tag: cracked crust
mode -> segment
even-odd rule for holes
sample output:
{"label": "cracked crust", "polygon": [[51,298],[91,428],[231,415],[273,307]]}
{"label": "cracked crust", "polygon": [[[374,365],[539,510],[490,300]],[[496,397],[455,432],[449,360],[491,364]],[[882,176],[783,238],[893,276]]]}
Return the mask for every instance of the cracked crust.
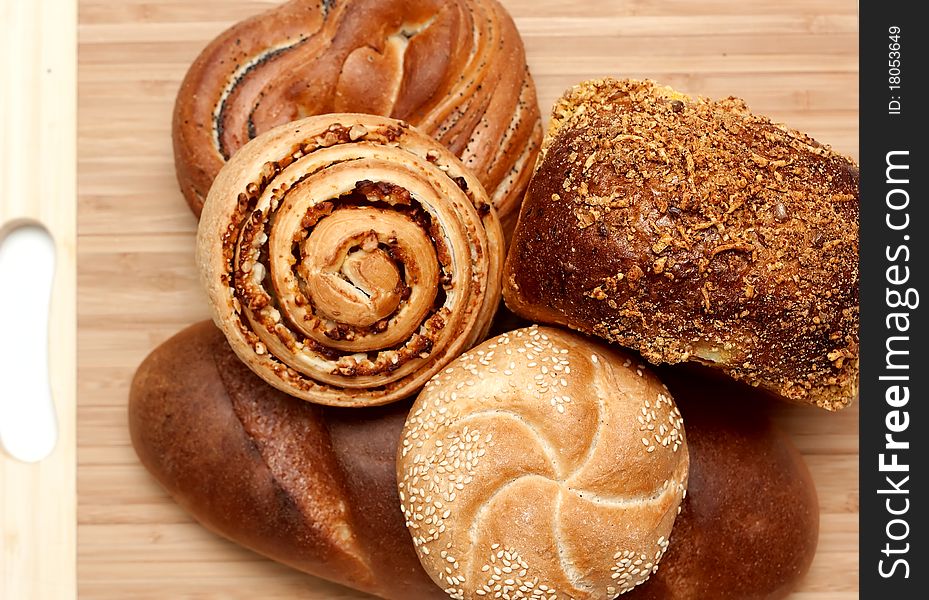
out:
{"label": "cracked crust", "polygon": [[538,168],[530,184],[510,250],[504,277],[504,295],[509,309],[531,320],[565,325],[635,349],[653,364],[697,361],[721,369],[731,377],[771,391],[787,399],[832,410],[843,408],[858,394],[858,167],[854,162],[805,135],[750,113],[742,100],[693,98],[652,82],[608,79],[579,84],[556,104]]}

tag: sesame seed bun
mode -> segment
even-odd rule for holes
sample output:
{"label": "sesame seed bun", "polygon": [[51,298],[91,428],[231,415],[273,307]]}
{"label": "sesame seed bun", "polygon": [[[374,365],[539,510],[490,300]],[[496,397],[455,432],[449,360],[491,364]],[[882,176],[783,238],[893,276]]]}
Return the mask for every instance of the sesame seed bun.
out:
{"label": "sesame seed bun", "polygon": [[647,580],[668,548],[668,540],[686,488],[689,460],[682,419],[668,389],[647,369],[630,356],[571,333],[534,326],[501,335],[462,355],[441,373],[431,379],[414,404],[402,433],[397,466],[401,505],[419,557],[428,575],[452,598],[600,598],[616,596]]}

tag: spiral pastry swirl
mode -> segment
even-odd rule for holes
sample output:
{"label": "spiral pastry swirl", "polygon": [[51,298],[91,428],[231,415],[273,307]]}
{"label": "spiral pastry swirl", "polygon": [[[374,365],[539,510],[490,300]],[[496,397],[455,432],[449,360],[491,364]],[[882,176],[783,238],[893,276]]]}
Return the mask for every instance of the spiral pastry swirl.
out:
{"label": "spiral pastry swirl", "polygon": [[527,67],[522,41],[510,16],[496,0],[293,0],[233,26],[208,45],[189,69],[176,100],[173,131],[177,176],[183,192],[194,213],[199,214],[210,184],[226,160],[251,139],[269,129],[306,116],[336,112],[367,113],[403,119],[444,144],[473,171],[484,186],[501,218],[516,212],[534,165],[543,133],[535,88]]}
{"label": "spiral pastry swirl", "polygon": [[500,296],[503,237],[497,216],[479,181],[443,146],[401,121],[368,115],[332,114],[295,121],[263,134],[242,148],[220,172],[208,196],[198,231],[198,261],[215,320],[240,358],[271,385],[294,396],[321,404],[351,406],[386,404],[409,395],[452,359],[485,336]]}

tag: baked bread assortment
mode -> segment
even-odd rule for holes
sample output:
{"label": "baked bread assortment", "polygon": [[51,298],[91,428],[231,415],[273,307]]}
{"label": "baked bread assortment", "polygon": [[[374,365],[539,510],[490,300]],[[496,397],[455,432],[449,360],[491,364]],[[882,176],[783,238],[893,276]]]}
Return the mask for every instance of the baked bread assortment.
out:
{"label": "baked bread assortment", "polygon": [[241,359],[270,384],[294,396],[323,404],[354,406],[383,404],[411,396],[436,372],[486,334],[499,301],[504,242],[498,219],[479,181],[446,148],[401,121],[368,115],[334,114],[301,119],[264,133],[241,149],[218,175],[205,203],[198,233],[198,263],[216,321]]}
{"label": "baked bread assortment", "polygon": [[[293,0],[231,27],[212,42],[191,66],[176,99],[173,132],[178,181],[199,222],[196,260],[214,319],[186,329],[150,353],[132,381],[128,409],[132,442],[142,463],[178,503],[211,531],[297,569],[391,600],[574,599],[746,600],[783,598],[811,566],[820,518],[815,488],[801,456],[762,413],[766,393],[836,411],[856,397],[858,374],[858,165],[806,136],[751,113],[741,101],[696,99],[650,81],[604,79],[579,84],[556,104],[544,143],[534,87],[516,26],[496,0]],[[643,362],[705,364],[730,377],[711,381],[678,366],[652,372]],[[494,323],[502,293],[508,307]]]}
{"label": "baked bread assortment", "polygon": [[213,180],[223,165],[245,142],[274,127],[313,114],[359,112],[404,119],[446,146],[463,161],[484,186],[502,218],[516,213],[537,156],[542,133],[535,88],[527,67],[522,41],[510,16],[496,0],[293,0],[235,25],[214,39],[193,62],[182,84],[175,103],[173,130],[176,169],[180,186],[192,210],[199,215]]}
{"label": "baked bread assortment", "polygon": [[640,584],[656,571],[668,545],[674,520],[685,492],[689,462],[683,422],[668,389],[650,372],[630,356],[567,332],[533,326],[494,337],[459,357],[440,374],[430,380],[413,405],[402,434],[397,464],[400,500],[413,541],[425,570],[450,598],[612,598]]}
{"label": "baked bread assortment", "polygon": [[806,136],[750,113],[743,102],[734,98],[716,101],[690,97],[649,81],[607,79],[583,83],[567,93],[555,106],[540,162],[527,193],[508,255],[504,284],[505,302],[514,312],[533,321],[567,326],[632,348],[654,363],[700,362],[788,399],[834,410],[847,406],[858,393],[858,271],[859,177],[857,164]]}
{"label": "baked bread assortment", "polygon": [[[212,531],[296,569],[393,600],[437,600],[448,597],[423,571],[406,528],[397,488],[395,458],[410,405],[404,402],[364,409],[326,407],[298,400],[270,387],[241,363],[217,328],[208,321],[187,328],[155,349],[138,370],[129,396],[129,424],[134,446],[143,464],[181,506]],[[800,455],[760,410],[764,402],[746,402],[742,395],[757,393],[740,386],[686,377],[665,369],[662,373],[686,421],[689,462],[688,492],[672,530],[669,549],[650,579],[621,597],[632,600],[781,599],[795,587],[811,562],[817,541],[818,515],[815,489]]]}

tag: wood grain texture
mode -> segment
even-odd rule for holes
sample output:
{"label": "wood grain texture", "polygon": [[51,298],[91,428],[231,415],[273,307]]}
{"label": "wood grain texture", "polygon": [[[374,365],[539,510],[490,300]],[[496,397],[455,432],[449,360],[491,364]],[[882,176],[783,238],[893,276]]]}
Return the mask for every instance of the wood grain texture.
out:
{"label": "wood grain texture", "polygon": [[[0,599],[31,598],[62,600],[76,597],[75,373],[76,157],[76,66],[75,61],[77,10],[76,0],[0,0],[0,242],[15,226],[41,224],[54,239],[55,263],[49,321],[49,383],[56,411],[57,443],[51,454],[38,463],[28,464],[12,459],[0,447]],[[2,294],[20,294],[21,302],[29,302],[33,292],[14,281],[0,284]],[[13,398],[13,402],[36,402],[39,398]],[[5,380],[4,394],[18,387]],[[6,319],[23,318],[15,314],[5,314]],[[14,343],[1,335],[4,344]]]}
{"label": "wood grain texture", "polygon": [[[277,565],[204,531],[176,506],[138,464],[129,442],[125,410],[130,379],[137,365],[153,347],[188,324],[208,316],[205,297],[198,286],[193,259],[195,223],[176,185],[171,153],[170,120],[174,95],[188,64],[212,37],[233,22],[276,3],[262,0],[81,0],[79,36],[79,416],[78,445],[79,590],[83,598],[271,598],[350,599],[361,595]],[[651,77],[687,92],[716,97],[743,96],[752,109],[807,132],[844,153],[857,158],[858,130],[857,4],[849,0],[585,0],[580,4],[549,0],[504,0],[522,32],[544,114],[565,88],[582,79],[605,75]],[[838,414],[784,405],[775,414],[805,454],[817,484],[822,512],[820,545],[814,564],[795,600],[849,599],[858,597],[858,405]]]}

